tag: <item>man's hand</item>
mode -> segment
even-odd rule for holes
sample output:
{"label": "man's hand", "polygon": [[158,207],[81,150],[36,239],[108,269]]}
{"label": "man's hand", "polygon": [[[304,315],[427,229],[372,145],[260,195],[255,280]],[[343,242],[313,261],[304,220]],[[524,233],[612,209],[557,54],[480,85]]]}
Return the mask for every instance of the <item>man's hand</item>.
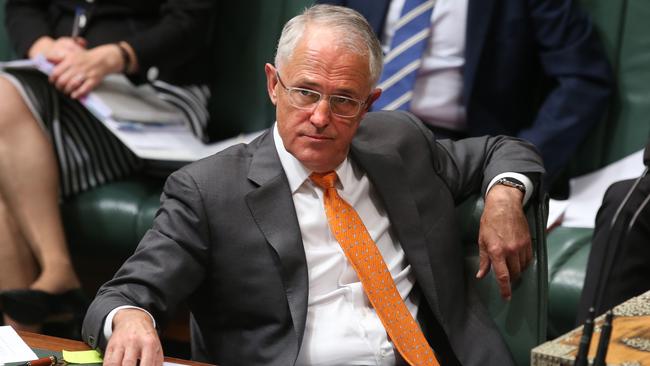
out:
{"label": "man's hand", "polygon": [[479,238],[479,254],[480,258],[479,269],[476,275],[477,278],[483,278],[489,271],[491,265],[500,289],[501,295],[504,299],[511,300],[511,280],[517,280],[521,273],[528,265],[532,259],[532,247],[530,235],[526,218],[524,214],[522,205],[523,193],[515,188],[501,185],[494,185],[486,195],[484,210],[480,221]]}
{"label": "man's hand", "polygon": [[139,363],[140,366],[160,366],[163,362],[163,353],[161,344],[151,319],[147,313],[138,309],[120,309],[113,319],[113,333],[108,343],[104,356],[104,365],[109,366],[135,366]]}

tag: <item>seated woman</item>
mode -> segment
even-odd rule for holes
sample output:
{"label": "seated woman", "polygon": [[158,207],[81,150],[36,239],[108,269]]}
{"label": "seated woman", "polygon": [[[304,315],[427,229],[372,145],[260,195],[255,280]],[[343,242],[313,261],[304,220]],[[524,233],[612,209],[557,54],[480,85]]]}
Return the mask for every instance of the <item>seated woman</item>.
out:
{"label": "seated woman", "polygon": [[81,320],[87,302],[80,290],[80,282],[72,266],[60,217],[59,202],[88,189],[123,178],[142,169],[143,164],[77,101],[96,87],[110,73],[124,73],[134,82],[150,81],[161,98],[171,103],[184,113],[189,124],[197,137],[206,140],[208,88],[204,85],[209,70],[209,38],[214,0],[75,1],[71,0],[8,0],[6,7],[6,26],[18,56],[31,58],[42,55],[55,65],[50,77],[35,71],[19,70],[0,70],[0,208],[0,306],[5,323],[20,329],[38,330],[42,323],[53,317],[70,316]]}

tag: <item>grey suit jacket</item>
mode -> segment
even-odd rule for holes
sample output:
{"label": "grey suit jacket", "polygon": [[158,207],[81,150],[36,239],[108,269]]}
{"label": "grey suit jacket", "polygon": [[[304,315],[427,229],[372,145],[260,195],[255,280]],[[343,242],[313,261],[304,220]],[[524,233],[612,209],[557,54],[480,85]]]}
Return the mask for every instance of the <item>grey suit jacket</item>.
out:
{"label": "grey suit jacket", "polygon": [[[238,145],[175,172],[168,179],[152,229],[147,232],[133,255],[107,284],[100,289],[87,314],[82,331],[84,340],[93,347],[105,348],[106,342],[101,334],[103,320],[109,311],[120,305],[136,305],[148,310],[162,323],[182,300],[188,300],[191,311],[193,358],[222,365],[293,365],[299,352],[305,326],[308,292],[306,260],[298,223],[288,183],[275,149],[272,133],[267,132],[248,145]],[[453,207],[470,194],[484,189],[491,178],[507,170],[538,175],[543,172],[542,164],[532,145],[512,138],[501,137],[468,139],[455,143],[447,141],[435,142],[430,132],[410,114],[398,112],[368,113],[351,146],[350,157],[365,171],[384,204],[392,226],[415,273],[418,289],[422,294],[419,319],[427,337],[445,365],[512,365],[513,361],[496,329],[471,287],[464,283],[462,250]]]}

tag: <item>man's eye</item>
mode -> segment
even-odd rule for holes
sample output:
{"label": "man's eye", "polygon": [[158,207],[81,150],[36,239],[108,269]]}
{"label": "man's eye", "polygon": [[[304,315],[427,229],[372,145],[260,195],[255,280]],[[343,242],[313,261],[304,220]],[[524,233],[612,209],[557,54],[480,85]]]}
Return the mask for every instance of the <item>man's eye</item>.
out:
{"label": "man's eye", "polygon": [[350,99],[345,97],[337,96],[332,96],[331,99],[332,103],[339,104],[339,105],[352,104],[355,102]]}
{"label": "man's eye", "polygon": [[300,96],[311,97],[315,95],[317,95],[313,92],[308,90],[303,89],[299,89]]}

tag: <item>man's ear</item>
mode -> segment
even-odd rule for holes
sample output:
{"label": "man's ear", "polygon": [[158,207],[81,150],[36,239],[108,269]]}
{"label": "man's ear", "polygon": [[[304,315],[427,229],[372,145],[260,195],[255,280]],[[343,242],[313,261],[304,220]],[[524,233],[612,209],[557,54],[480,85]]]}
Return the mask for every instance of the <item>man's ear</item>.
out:
{"label": "man's ear", "polygon": [[276,86],[278,82],[276,69],[271,63],[265,63],[265,72],[267,80],[267,91],[269,95],[270,99],[275,106],[277,103]]}
{"label": "man's ear", "polygon": [[375,88],[370,94],[365,105],[362,116],[369,111],[373,103],[380,97],[382,93],[382,89],[378,88]]}

